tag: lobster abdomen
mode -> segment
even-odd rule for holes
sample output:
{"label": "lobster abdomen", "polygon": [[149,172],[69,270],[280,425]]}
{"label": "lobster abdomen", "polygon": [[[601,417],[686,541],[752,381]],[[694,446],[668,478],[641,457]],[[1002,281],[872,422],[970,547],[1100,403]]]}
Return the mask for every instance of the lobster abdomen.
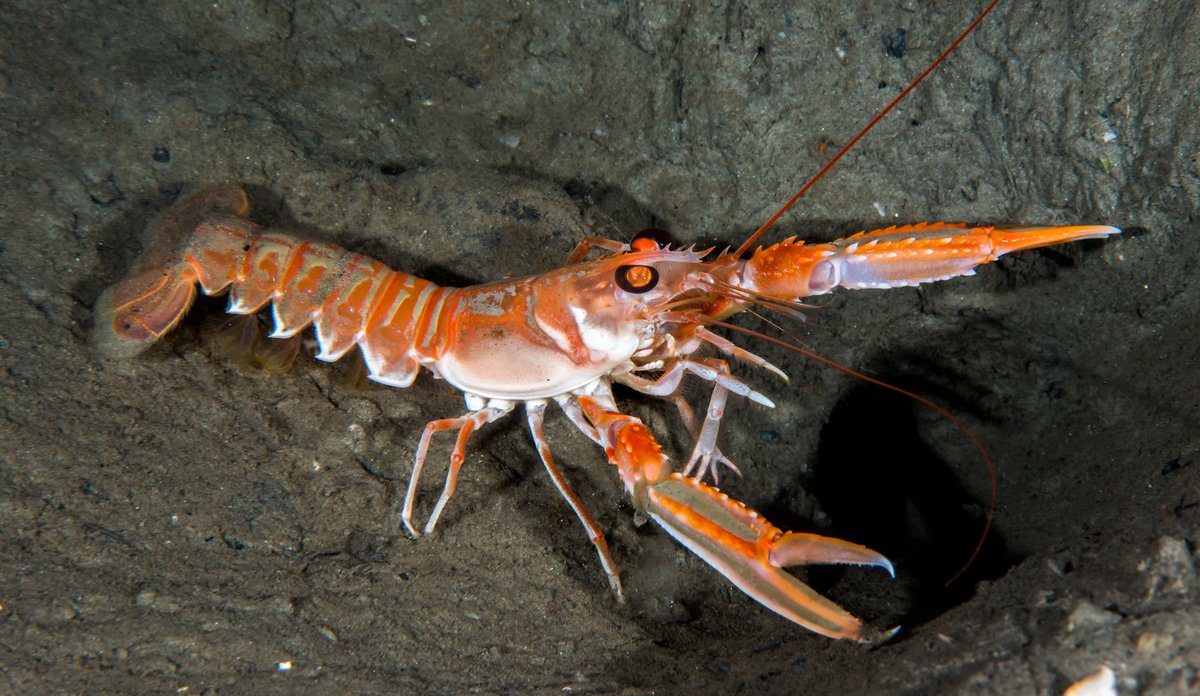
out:
{"label": "lobster abdomen", "polygon": [[371,379],[394,386],[409,386],[419,370],[423,355],[436,356],[437,342],[427,340],[448,297],[457,291],[391,269],[378,261],[331,244],[308,241],[264,229],[243,217],[248,207],[244,191],[234,186],[201,191],[160,218],[151,228],[147,248],[132,275],[105,292],[98,301],[94,341],[107,354],[126,358],[140,353],[176,325],[194,301],[196,284],[209,296],[229,289],[231,314],[253,314],[272,302],[275,327],[272,337],[286,338],[315,323],[320,359],[334,362],[356,345],[361,347]]}

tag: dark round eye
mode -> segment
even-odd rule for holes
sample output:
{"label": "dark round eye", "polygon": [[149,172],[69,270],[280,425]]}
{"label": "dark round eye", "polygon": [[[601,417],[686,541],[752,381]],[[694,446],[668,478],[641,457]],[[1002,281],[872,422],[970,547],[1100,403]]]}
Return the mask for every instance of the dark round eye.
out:
{"label": "dark round eye", "polygon": [[630,243],[630,248],[635,251],[651,251],[668,247],[673,241],[669,233],[662,229],[658,228],[646,228],[635,234]]}
{"label": "dark round eye", "polygon": [[651,290],[657,285],[659,278],[658,270],[650,266],[640,265],[622,265],[616,270],[615,279],[616,284],[624,291],[635,294],[645,293]]}

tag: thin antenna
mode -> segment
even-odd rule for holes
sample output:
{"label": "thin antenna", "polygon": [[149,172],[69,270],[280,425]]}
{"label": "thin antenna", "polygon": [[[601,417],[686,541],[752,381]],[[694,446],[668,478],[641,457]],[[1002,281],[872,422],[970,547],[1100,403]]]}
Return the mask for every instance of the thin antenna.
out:
{"label": "thin antenna", "polygon": [[900,102],[966,39],[1000,1],[992,0],[988,6],[980,13],[970,25],[943,53],[850,140],[778,210],[764,223],[733,253],[735,258],[742,255],[772,226],[864,136],[886,115]]}
{"label": "thin antenna", "polygon": [[947,409],[923,396],[855,370],[800,346],[766,334],[711,318],[704,318],[702,323],[749,335],[795,352],[860,380],[905,396],[937,413],[961,431],[970,441],[981,455],[986,465],[990,479],[991,491],[988,508],[983,527],[975,546],[964,564],[945,582],[945,586],[951,585],[969,569],[983,550],[994,520],[998,499],[998,478],[994,461],[979,436],[960,419]]}

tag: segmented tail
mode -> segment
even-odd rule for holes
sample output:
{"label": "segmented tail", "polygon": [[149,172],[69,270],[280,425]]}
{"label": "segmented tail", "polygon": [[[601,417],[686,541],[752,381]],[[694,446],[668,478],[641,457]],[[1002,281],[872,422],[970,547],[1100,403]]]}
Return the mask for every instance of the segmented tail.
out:
{"label": "segmented tail", "polygon": [[105,292],[97,302],[93,341],[106,355],[128,358],[143,351],[176,325],[194,301],[197,283],[207,296],[230,290],[229,313],[251,315],[273,301],[274,338],[287,338],[315,323],[321,359],[334,362],[356,345],[360,345],[372,379],[395,386],[409,386],[421,366],[413,341],[420,321],[432,319],[424,309],[441,303],[428,301],[448,291],[430,282],[392,270],[380,262],[330,244],[307,241],[265,229],[244,218],[249,206],[245,192],[236,186],[202,190],[160,217],[150,228],[146,249],[131,275]]}
{"label": "segmented tail", "polygon": [[244,191],[235,186],[203,191],[164,213],[150,225],[144,243],[144,251],[128,277],[104,292],[96,303],[92,342],[106,354],[114,357],[129,358],[143,351],[176,325],[189,308],[195,297],[196,270],[185,261],[184,252],[190,245],[190,232],[209,216],[232,216],[235,220],[248,210],[248,201]]}

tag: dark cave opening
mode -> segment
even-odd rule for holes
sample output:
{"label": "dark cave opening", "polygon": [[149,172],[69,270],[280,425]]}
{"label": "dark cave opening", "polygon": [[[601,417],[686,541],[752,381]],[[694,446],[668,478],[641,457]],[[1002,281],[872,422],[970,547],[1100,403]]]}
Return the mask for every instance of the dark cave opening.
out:
{"label": "dark cave opening", "polygon": [[[906,396],[865,384],[851,388],[838,402],[823,428],[809,486],[831,520],[830,534],[866,545],[888,556],[897,567],[894,592],[902,597],[894,620],[908,627],[921,624],[971,599],[979,582],[997,579],[1022,560],[1008,549],[1002,531],[993,526],[970,566],[962,570],[980,538],[989,501],[965,489],[959,478],[964,463],[944,461],[924,438],[914,409],[924,408]],[[822,568],[809,572],[815,587],[838,580],[847,570]]]}

